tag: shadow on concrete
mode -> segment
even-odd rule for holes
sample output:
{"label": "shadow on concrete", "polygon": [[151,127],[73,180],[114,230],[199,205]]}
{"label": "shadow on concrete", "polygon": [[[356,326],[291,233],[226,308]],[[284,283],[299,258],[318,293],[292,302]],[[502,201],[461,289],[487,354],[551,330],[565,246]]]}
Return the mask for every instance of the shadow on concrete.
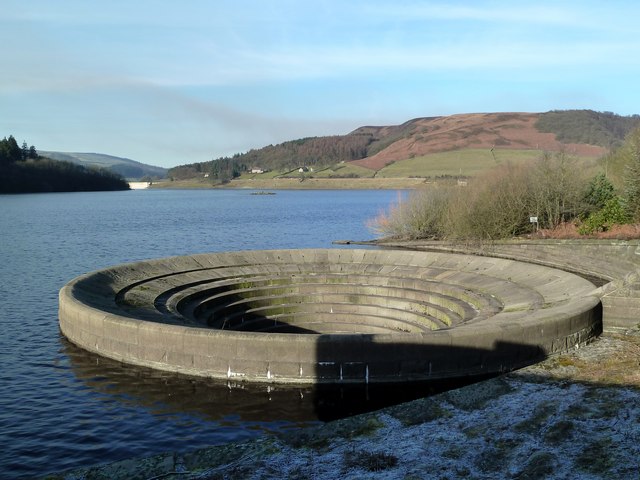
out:
{"label": "shadow on concrete", "polygon": [[[419,343],[410,335],[400,335],[382,343],[379,337],[370,334],[340,335],[330,334],[318,336],[315,342],[315,376],[321,381],[315,386],[292,386],[242,383],[238,381],[217,381],[126,365],[86,352],[63,339],[62,343],[76,376],[92,388],[128,401],[132,399],[159,414],[170,412],[191,412],[213,420],[220,420],[232,416],[248,421],[290,421],[295,422],[328,421],[378,409],[456,388],[535,363],[545,358],[545,352],[539,345],[500,341],[493,338],[491,333],[483,335],[479,328],[478,336],[466,339],[468,346],[432,343]],[[271,322],[275,321],[256,314],[251,323]],[[113,290],[107,278],[95,286]],[[91,292],[97,302],[104,301],[100,291]],[[601,318],[601,311],[599,307],[593,314]],[[476,345],[491,345],[491,348],[481,348]],[[285,324],[277,327],[287,328]]]}
{"label": "shadow on concrete", "polygon": [[[467,468],[474,465],[487,477],[505,477],[506,468],[515,466],[528,475],[515,475],[519,478],[541,478],[539,457],[533,455],[533,461],[518,463],[537,451],[553,452],[553,460],[559,465],[571,465],[569,475],[595,475],[599,478],[636,478],[638,432],[632,420],[636,418],[638,391],[630,392],[626,385],[606,382],[575,382],[570,375],[563,379],[527,371],[509,377],[496,378],[444,396],[443,401],[458,411],[451,421],[447,420],[450,409],[440,410],[434,400],[426,399],[388,409],[386,413],[400,422],[400,428],[417,426],[438,419],[429,430],[439,433],[456,432],[463,436],[452,436],[448,438],[468,438],[470,445],[452,443],[456,456],[441,456],[438,470],[453,465]],[[376,416],[364,416],[327,425],[317,424],[274,433],[287,444],[314,455],[312,461],[323,462],[323,447],[339,437],[346,441],[341,451],[356,450],[359,435],[366,435],[379,424]],[[182,459],[189,470],[217,467],[231,471],[241,460],[249,472],[256,464],[247,452],[265,452],[262,444],[254,444],[253,450],[229,444],[221,447],[206,448],[186,453]],[[422,458],[412,460],[412,466],[423,460],[424,472],[434,472],[434,457],[428,455],[429,438],[440,442],[442,438],[412,434],[403,445],[396,445],[383,438],[376,450],[394,452],[398,446],[400,451],[415,441]],[[87,359],[73,360],[75,372],[92,388],[96,388],[92,376],[105,374],[100,368],[85,364]],[[159,478],[168,474],[164,470],[150,471],[149,462],[128,462],[127,466],[146,470],[138,478]],[[141,390],[134,390],[135,395],[141,394],[148,403],[156,397],[152,381]],[[94,469],[102,474],[101,478],[113,478],[114,469],[108,466]],[[167,471],[174,469],[174,453],[165,453]],[[186,377],[169,375],[166,385],[173,387]],[[116,394],[128,395],[131,391],[127,385],[117,387]],[[592,357],[593,368],[600,368],[599,359],[606,358],[596,355]],[[144,369],[132,369],[139,372],[125,375],[135,380]],[[228,455],[230,450],[239,452],[231,464]],[[128,370],[116,362],[111,362],[116,370]],[[543,463],[544,470],[554,471],[547,463]],[[75,346],[66,352],[74,356]],[[574,351],[569,357],[584,355]],[[89,359],[100,358],[87,353]],[[572,383],[582,383],[574,389]],[[496,408],[484,411],[496,403]],[[523,458],[519,452],[528,452]],[[129,469],[126,479],[132,477]],[[196,385],[194,392],[201,392]],[[177,445],[176,451],[185,446]],[[342,473],[336,469],[336,477]]]}
{"label": "shadow on concrete", "polygon": [[[439,346],[404,342],[380,344],[372,335],[361,335],[355,342],[353,337],[342,345],[326,336],[320,336],[317,344],[318,372],[323,379],[342,379],[342,384],[338,383],[340,396],[336,396],[336,385],[319,384],[317,388],[316,405],[315,411],[321,421],[329,421],[363,412],[353,406],[358,404],[357,397],[367,405],[369,411],[454,389],[496,376],[502,373],[535,363],[545,358],[545,352],[536,345],[528,345],[497,341],[494,349],[487,349],[471,347]],[[366,358],[367,362],[354,362],[353,358]]]}
{"label": "shadow on concrete", "polygon": [[[254,305],[241,294],[234,293],[236,289],[229,287],[221,287],[216,291],[226,293],[224,301],[218,305],[219,300],[206,302],[194,309],[193,314],[196,320],[210,328],[224,330],[255,332],[313,334],[318,332],[288,322],[277,317],[271,318],[253,309]],[[198,295],[192,295],[188,301],[198,300]],[[296,309],[297,305],[291,305],[287,308]],[[274,305],[274,310],[283,306]],[[215,311],[206,312],[214,307]],[[208,297],[211,292],[207,292]]]}
{"label": "shadow on concrete", "polygon": [[[152,415],[193,414],[212,421],[224,421],[230,417],[243,422],[288,422],[304,424],[330,421],[372,411],[451,390],[497,376],[495,372],[479,370],[475,375],[408,382],[348,382],[300,386],[256,384],[208,379],[184,375],[125,364],[85,351],[61,337],[62,350],[68,357],[75,376],[91,389],[127,404],[143,405]],[[447,348],[439,349],[412,344],[401,346],[404,353],[415,357],[414,368],[438,359],[446,362],[447,368],[456,368],[466,362],[490,365],[516,350],[530,364],[542,354],[537,348],[519,345],[505,345],[495,351],[472,348],[457,349]],[[380,345],[370,344],[366,346],[380,359],[379,364],[373,363],[368,367],[372,378],[380,368],[399,368],[388,364],[384,359],[397,353],[398,345]],[[343,376],[366,374],[367,366],[351,364],[349,369],[343,367]],[[323,351],[321,340],[318,354],[339,360],[344,351]]]}

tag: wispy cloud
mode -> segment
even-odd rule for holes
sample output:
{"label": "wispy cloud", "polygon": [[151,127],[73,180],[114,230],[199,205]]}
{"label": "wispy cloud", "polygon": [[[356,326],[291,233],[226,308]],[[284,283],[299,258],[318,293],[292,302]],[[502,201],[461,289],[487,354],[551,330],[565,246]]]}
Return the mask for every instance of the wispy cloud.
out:
{"label": "wispy cloud", "polygon": [[476,1],[420,1],[320,0],[316,2],[243,0],[238,2],[195,0],[185,3],[154,0],[95,2],[67,0],[63,2],[7,0],[0,23],[0,43],[6,46],[0,80],[1,129],[17,125],[45,136],[53,129],[50,121],[38,122],[40,112],[55,112],[59,139],[71,130],[84,145],[114,145],[103,138],[104,131],[119,141],[119,155],[129,148],[147,157],[155,150],[165,163],[188,148],[195,155],[224,155],[301,136],[343,133],[364,123],[403,121],[412,116],[455,113],[477,109],[535,110],[581,106],[633,113],[640,112],[640,100],[635,88],[640,69],[635,60],[640,53],[636,24],[640,6],[636,1],[613,0],[609,3],[541,0],[536,2]]}
{"label": "wispy cloud", "polygon": [[577,4],[553,2],[537,2],[533,4],[527,4],[523,2],[475,2],[460,5],[452,2],[441,3],[433,2],[406,2],[392,5],[386,4],[379,5],[374,2],[365,7],[368,13],[385,20],[394,19],[409,22],[447,20],[453,21],[499,23],[534,24],[576,26],[592,26],[596,25],[591,18],[583,16]]}
{"label": "wispy cloud", "polygon": [[[342,9],[330,9],[331,1],[318,4],[318,24],[308,25],[313,10],[291,3],[291,19],[272,10],[264,19],[265,6],[257,2],[219,9],[219,16],[198,15],[207,5],[200,2],[193,3],[170,27],[164,25],[176,11],[174,7],[161,8],[152,15],[122,15],[127,9],[124,2],[119,5],[124,10],[106,9],[106,17],[88,12],[86,17],[67,10],[62,14],[50,8],[33,14],[43,23],[53,22],[60,31],[59,21],[106,25],[105,29],[87,30],[87,41],[75,41],[71,46],[43,29],[33,28],[26,37],[27,48],[9,54],[17,68],[10,69],[0,79],[0,88],[7,90],[60,90],[94,85],[98,87],[114,82],[145,82],[170,86],[191,85],[226,86],[315,79],[365,78],[373,76],[411,73],[474,72],[480,70],[530,70],[610,66],[617,58],[638,56],[640,45],[636,37],[617,32],[604,36],[600,29],[610,29],[612,24],[595,17],[600,8],[581,9],[573,2],[532,4],[497,2],[448,3],[402,2],[358,2],[344,4]],[[195,22],[192,28],[175,30],[187,20]],[[598,35],[586,35],[584,29],[598,29]],[[247,15],[251,8],[257,9],[258,15]],[[110,26],[118,20],[119,26],[115,32]],[[103,36],[108,36],[112,43],[104,44]],[[456,23],[443,25],[442,20]]]}

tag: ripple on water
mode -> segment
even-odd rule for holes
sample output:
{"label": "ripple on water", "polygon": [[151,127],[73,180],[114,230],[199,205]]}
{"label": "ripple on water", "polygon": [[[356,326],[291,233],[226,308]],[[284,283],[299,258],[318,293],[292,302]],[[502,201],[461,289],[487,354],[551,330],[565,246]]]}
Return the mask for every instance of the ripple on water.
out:
{"label": "ripple on water", "polygon": [[69,468],[107,462],[138,455],[149,455],[167,450],[193,448],[253,437],[271,431],[317,422],[314,401],[302,402],[284,399],[275,391],[270,402],[265,392],[252,392],[158,376],[88,355],[61,341],[57,321],[57,292],[67,281],[89,271],[129,261],[193,253],[247,249],[328,247],[335,238],[370,238],[365,222],[396,199],[396,192],[280,192],[273,196],[254,196],[242,191],[151,191],[0,196],[0,259],[0,384],[3,388],[0,403],[0,477],[32,477]]}

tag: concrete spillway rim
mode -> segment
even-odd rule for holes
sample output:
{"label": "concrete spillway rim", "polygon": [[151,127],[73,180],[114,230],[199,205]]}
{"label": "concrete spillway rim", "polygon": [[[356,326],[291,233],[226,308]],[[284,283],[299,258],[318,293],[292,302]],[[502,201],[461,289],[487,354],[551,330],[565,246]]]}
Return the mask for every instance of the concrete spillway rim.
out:
{"label": "concrete spillway rim", "polygon": [[[116,266],[81,276],[71,281],[60,291],[60,324],[62,332],[74,343],[88,350],[125,362],[193,375],[229,378],[231,374],[248,380],[260,382],[305,383],[348,381],[398,381],[400,377],[408,379],[443,378],[511,369],[532,362],[532,356],[546,355],[584,343],[598,331],[596,310],[600,299],[586,292],[594,290],[577,277],[545,267],[536,267],[512,261],[450,254],[399,251],[317,250],[237,252],[176,257]],[[154,272],[175,272],[181,264],[188,264],[192,269],[183,270],[187,275],[232,261],[247,265],[261,257],[266,263],[296,258],[317,265],[340,258],[363,263],[386,260],[391,268],[399,265],[406,269],[425,267],[434,258],[455,273],[455,267],[475,274],[480,279],[479,268],[489,269],[504,282],[512,275],[534,284],[535,276],[522,271],[554,273],[552,277],[573,286],[578,295],[532,313],[511,311],[484,320],[426,333],[271,333],[210,330],[202,327],[158,323],[121,314],[120,307],[107,297],[114,298],[123,286],[130,285],[131,276],[147,268]],[[486,361],[469,361],[456,372],[448,365],[440,368],[433,363],[443,363],[443,355],[429,352],[448,349],[451,354],[462,351],[486,357]],[[388,361],[399,365],[396,373],[376,375],[386,367],[377,366],[381,351],[395,356]],[[508,360],[496,345],[510,343],[515,357]],[[346,378],[342,368],[359,364],[357,378]],[[417,359],[401,354],[403,350],[419,350],[421,356],[428,355],[433,359]],[[113,289],[98,282],[83,293],[82,285],[97,280],[109,280]],[[501,364],[492,364],[492,357],[500,357]],[[325,368],[329,364],[336,364],[335,372]],[[144,284],[144,279],[137,278],[135,283]],[[335,359],[331,357],[331,350],[337,351]]]}

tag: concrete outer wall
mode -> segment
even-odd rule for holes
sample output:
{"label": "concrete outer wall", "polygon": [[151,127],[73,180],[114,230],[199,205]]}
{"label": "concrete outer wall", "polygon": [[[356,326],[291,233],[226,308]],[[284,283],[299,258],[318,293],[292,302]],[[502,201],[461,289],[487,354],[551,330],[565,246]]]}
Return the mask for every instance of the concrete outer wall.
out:
{"label": "concrete outer wall", "polygon": [[[469,289],[480,289],[493,278],[510,281],[517,276],[518,301],[493,317],[451,328],[420,334],[278,334],[224,331],[140,319],[121,309],[115,300],[121,290],[146,276],[160,276],[169,271],[212,268],[217,265],[259,262],[262,256],[279,259],[278,252],[241,252],[169,258],[120,266],[79,277],[65,286],[59,294],[59,318],[61,331],[70,341],[85,349],[123,362],[192,375],[261,382],[296,383],[387,382],[437,379],[503,372],[533,363],[546,356],[582,345],[601,332],[600,302],[589,282],[567,273],[512,261],[451,254],[377,250],[331,250],[281,251],[282,257],[291,262],[350,261],[379,265],[386,264],[389,268],[437,265],[446,266],[452,272],[465,272]],[[530,288],[538,308],[521,301],[522,286]],[[510,291],[504,291],[502,302],[508,304]]]}
{"label": "concrete outer wall", "polygon": [[640,241],[636,240],[515,240],[511,241],[499,241],[478,245],[451,244],[444,242],[427,242],[423,241],[401,242],[388,241],[380,244],[395,248],[406,248],[424,251],[440,251],[472,254],[525,261],[548,266],[602,279],[605,284],[598,292],[603,306],[603,328],[608,331],[626,330],[640,327],[640,291],[638,287],[640,267]]}

